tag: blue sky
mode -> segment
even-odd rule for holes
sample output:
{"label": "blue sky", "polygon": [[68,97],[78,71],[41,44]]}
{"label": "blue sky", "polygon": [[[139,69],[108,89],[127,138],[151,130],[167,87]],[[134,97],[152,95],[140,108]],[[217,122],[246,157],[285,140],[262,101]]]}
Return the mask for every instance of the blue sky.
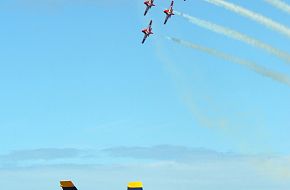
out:
{"label": "blue sky", "polygon": [[[44,189],[58,189],[58,180],[65,178],[73,178],[81,189],[100,188],[107,187],[112,189],[125,188],[126,183],[131,180],[143,180],[149,190],[162,186],[170,189],[201,188],[207,190],[219,188],[226,189],[290,189],[290,172],[285,166],[289,166],[290,88],[286,85],[260,75],[247,68],[171,42],[165,36],[175,37],[249,60],[274,71],[278,71],[290,77],[290,64],[264,51],[241,42],[196,26],[178,16],[173,16],[164,27],[162,8],[169,6],[169,1],[156,1],[156,7],[152,8],[147,16],[143,16],[144,6],[142,1],[89,0],[85,1],[51,0],[2,0],[0,4],[0,89],[0,174],[1,178],[0,185],[6,189],[19,189],[19,184],[10,185],[13,180],[19,181],[23,190]],[[290,54],[289,38],[247,18],[203,1],[187,1],[175,0],[176,10],[238,31],[286,52]],[[246,1],[230,0],[234,3],[264,15],[290,28],[290,15],[262,1]],[[141,46],[142,28],[146,27],[150,19],[153,19],[153,35]],[[159,152],[163,152],[162,157],[155,154]],[[95,180],[93,187],[89,180]]]}

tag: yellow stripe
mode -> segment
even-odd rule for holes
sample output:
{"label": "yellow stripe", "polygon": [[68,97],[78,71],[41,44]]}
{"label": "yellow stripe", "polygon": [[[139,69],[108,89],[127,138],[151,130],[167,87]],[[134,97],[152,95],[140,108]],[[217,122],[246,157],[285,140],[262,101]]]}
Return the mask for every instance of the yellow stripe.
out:
{"label": "yellow stripe", "polygon": [[143,186],[142,182],[129,182],[128,184],[128,188],[142,188]]}
{"label": "yellow stripe", "polygon": [[72,181],[60,181],[61,188],[62,187],[74,187],[74,185]]}

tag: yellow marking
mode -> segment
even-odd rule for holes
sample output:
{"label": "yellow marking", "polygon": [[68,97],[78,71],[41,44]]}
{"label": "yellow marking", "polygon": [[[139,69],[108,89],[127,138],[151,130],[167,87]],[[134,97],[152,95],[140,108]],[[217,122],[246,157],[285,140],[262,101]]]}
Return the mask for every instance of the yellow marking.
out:
{"label": "yellow marking", "polygon": [[128,184],[128,188],[142,188],[143,186],[142,182],[129,182]]}
{"label": "yellow marking", "polygon": [[72,181],[60,181],[61,188],[62,187],[74,187],[74,185]]}

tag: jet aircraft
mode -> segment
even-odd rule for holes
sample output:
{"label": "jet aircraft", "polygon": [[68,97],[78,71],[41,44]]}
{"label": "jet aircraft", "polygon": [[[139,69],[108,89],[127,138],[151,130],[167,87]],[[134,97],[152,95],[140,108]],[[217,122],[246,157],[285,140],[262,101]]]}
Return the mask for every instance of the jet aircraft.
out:
{"label": "jet aircraft", "polygon": [[164,10],[165,15],[166,13],[166,17],[164,23],[165,24],[166,24],[169,18],[173,15],[174,15],[173,10],[174,1],[172,1],[170,7],[168,9]]}
{"label": "jet aircraft", "polygon": [[153,35],[152,28],[152,20],[150,20],[149,26],[141,31],[144,33],[144,37],[142,41],[142,44],[145,42],[146,38],[150,36],[152,33]]}
{"label": "jet aircraft", "polygon": [[152,6],[156,6],[154,4],[154,0],[145,0],[144,4],[146,5],[146,10],[145,8],[144,17],[146,15],[149,10],[149,8],[150,10]]}

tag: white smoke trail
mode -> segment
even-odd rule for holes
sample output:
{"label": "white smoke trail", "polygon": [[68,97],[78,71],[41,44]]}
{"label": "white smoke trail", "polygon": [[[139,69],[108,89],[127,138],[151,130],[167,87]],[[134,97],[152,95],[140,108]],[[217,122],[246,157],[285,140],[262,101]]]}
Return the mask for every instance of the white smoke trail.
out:
{"label": "white smoke trail", "polygon": [[210,128],[217,127],[223,127],[228,121],[226,118],[223,124],[220,120],[216,120],[210,117],[205,113],[203,112],[198,103],[198,102],[203,101],[203,102],[207,100],[203,99],[197,99],[195,95],[197,94],[191,90],[192,85],[187,84],[187,80],[183,72],[177,67],[175,62],[166,55],[160,43],[157,43],[155,47],[156,47],[156,51],[155,51],[157,56],[163,64],[171,76],[174,82],[181,100],[182,100],[183,103],[191,113],[192,115],[198,123],[202,126]]}
{"label": "white smoke trail", "polygon": [[207,29],[215,32],[229,37],[246,43],[258,48],[262,49],[272,54],[285,61],[289,64],[290,62],[290,56],[288,53],[273,47],[272,46],[260,41],[231,29],[222,26],[194,17],[175,11],[175,14],[181,16],[185,18],[190,22],[194,24]]}
{"label": "white smoke trail", "polygon": [[287,4],[287,3],[280,0],[265,0],[266,2],[285,12],[289,14],[290,14],[290,5]]}
{"label": "white smoke trail", "polygon": [[241,58],[230,55],[219,51],[214,49],[212,49],[195,44],[176,38],[171,37],[167,37],[167,39],[168,39],[179,44],[196,50],[201,51],[216,57],[221,58],[227,61],[246,66],[248,68],[257,73],[274,80],[284,84],[290,87],[290,78],[284,74],[272,71],[260,66],[253,62],[241,59]]}
{"label": "white smoke trail", "polygon": [[229,10],[237,13],[241,15],[249,18],[272,29],[285,35],[289,38],[290,38],[290,29],[286,26],[262,15],[255,12],[249,10],[240,6],[234,4],[223,0],[203,0],[205,1],[221,7],[225,8]]}

